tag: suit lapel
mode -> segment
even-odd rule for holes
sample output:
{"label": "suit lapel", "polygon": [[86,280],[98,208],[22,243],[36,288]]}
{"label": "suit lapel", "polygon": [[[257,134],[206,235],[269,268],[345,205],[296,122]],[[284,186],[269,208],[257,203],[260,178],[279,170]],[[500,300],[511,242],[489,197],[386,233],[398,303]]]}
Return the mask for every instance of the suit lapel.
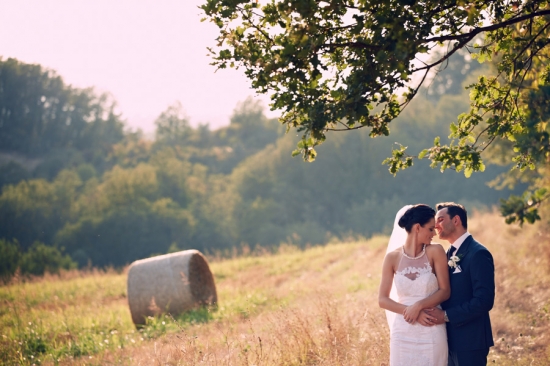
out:
{"label": "suit lapel", "polygon": [[468,251],[473,240],[473,239],[472,235],[471,235],[467,237],[459,248],[456,254],[455,252],[455,255],[459,256],[460,254],[460,258],[463,258],[466,254]]}

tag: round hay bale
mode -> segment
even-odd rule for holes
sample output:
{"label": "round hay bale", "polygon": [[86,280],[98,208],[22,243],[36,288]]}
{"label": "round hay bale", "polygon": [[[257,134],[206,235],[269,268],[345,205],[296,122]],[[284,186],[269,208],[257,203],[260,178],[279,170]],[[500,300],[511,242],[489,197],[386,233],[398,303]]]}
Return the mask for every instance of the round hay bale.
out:
{"label": "round hay bale", "polygon": [[132,318],[135,325],[144,325],[146,317],[166,313],[176,315],[202,305],[211,305],[217,303],[217,295],[213,277],[205,258],[198,250],[187,250],[136,261],[129,266],[127,286],[128,301]]}

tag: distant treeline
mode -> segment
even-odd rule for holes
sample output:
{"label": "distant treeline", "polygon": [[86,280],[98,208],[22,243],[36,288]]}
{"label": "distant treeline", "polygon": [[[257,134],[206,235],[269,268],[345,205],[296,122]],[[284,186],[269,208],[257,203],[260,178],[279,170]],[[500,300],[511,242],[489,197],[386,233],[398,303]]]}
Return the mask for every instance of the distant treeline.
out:
{"label": "distant treeline", "polygon": [[[1,250],[20,251],[18,258],[43,246],[54,248],[56,259],[67,255],[80,266],[121,266],[140,258],[191,248],[207,252],[223,251],[243,245],[271,247],[284,242],[300,245],[325,243],[333,238],[370,235],[390,231],[395,213],[404,204],[423,202],[430,204],[444,200],[458,200],[470,207],[496,204],[510,193],[491,189],[486,184],[503,170],[496,167],[469,179],[452,172],[441,173],[422,164],[393,177],[381,163],[390,153],[394,140],[407,145],[411,151],[418,151],[437,136],[446,137],[449,121],[466,108],[467,98],[449,92],[436,98],[433,92],[409,106],[394,124],[389,138],[370,139],[367,129],[335,135],[319,148],[320,155],[313,164],[290,156],[298,138],[294,132],[286,133],[276,119],[267,119],[260,103],[251,98],[237,106],[228,126],[212,131],[208,125],[191,126],[179,103],[169,107],[156,120],[156,138],[151,142],[139,132],[124,130],[124,120],[113,112],[115,103],[104,95],[98,95],[91,89],[76,89],[68,86],[52,71],[12,59],[0,61],[0,228]],[[462,83],[464,76],[457,67],[453,86]],[[14,267],[0,262],[0,267],[11,273]],[[66,269],[72,266],[60,259]]]}

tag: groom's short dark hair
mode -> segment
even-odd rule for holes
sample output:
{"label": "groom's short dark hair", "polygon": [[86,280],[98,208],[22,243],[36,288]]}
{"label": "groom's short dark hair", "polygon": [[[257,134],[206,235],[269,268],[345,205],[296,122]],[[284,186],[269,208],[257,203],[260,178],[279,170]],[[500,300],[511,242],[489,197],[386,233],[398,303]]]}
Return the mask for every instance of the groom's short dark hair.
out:
{"label": "groom's short dark hair", "polygon": [[458,215],[461,220],[462,225],[466,230],[467,228],[467,212],[464,206],[463,205],[452,202],[445,202],[441,203],[438,203],[436,206],[437,211],[447,207],[447,211],[451,219],[456,216]]}

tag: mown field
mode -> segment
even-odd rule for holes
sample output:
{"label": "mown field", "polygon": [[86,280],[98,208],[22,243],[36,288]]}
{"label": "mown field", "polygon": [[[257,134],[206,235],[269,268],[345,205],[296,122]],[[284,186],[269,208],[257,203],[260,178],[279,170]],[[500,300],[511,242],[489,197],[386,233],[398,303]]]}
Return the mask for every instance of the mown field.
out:
{"label": "mown field", "polygon": [[[216,281],[219,303],[217,308],[196,310],[175,319],[165,316],[150,319],[146,327],[138,330],[132,325],[126,297],[126,274],[113,271],[75,271],[28,281],[19,281],[0,287],[0,363],[7,365],[67,365],[346,365],[379,365],[387,363],[389,350],[387,327],[383,311],[377,307],[377,291],[387,238],[376,237],[366,240],[338,243],[302,250],[284,245],[275,253],[254,253],[230,259],[210,258],[210,266]],[[540,225],[520,227],[507,226],[496,213],[475,213],[470,223],[470,232],[494,253],[496,268],[497,291],[495,307],[491,313],[495,343],[489,355],[489,363],[503,365],[548,365],[550,360],[550,234]]]}

